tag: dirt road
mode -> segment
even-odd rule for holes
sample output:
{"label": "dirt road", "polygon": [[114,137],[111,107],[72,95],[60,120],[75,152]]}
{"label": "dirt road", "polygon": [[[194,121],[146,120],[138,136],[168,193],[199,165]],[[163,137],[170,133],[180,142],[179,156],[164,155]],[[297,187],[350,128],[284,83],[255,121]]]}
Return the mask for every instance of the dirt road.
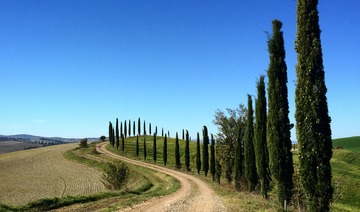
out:
{"label": "dirt road", "polygon": [[105,149],[106,143],[102,143],[97,146],[97,150],[102,153],[121,160],[132,164],[149,168],[170,175],[179,180],[181,184],[181,188],[176,192],[170,195],[165,196],[153,199],[146,202],[142,204],[134,206],[130,208],[125,209],[124,211],[144,211],[148,212],[173,211],[183,211],[200,212],[204,211],[208,212],[215,211],[226,211],[226,210],[221,200],[206,183],[195,177],[181,172],[147,163],[141,161],[135,160],[120,156],[109,151]]}

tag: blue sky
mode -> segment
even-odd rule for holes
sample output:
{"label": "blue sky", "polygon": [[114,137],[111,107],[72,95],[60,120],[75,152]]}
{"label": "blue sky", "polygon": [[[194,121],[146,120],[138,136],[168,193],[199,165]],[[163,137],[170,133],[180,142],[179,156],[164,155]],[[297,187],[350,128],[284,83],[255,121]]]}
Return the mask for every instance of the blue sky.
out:
{"label": "blue sky", "polygon": [[[288,72],[290,119],[294,124],[294,100],[296,55],[294,48],[296,29],[296,0],[223,1],[163,0],[103,0],[51,0],[0,0],[0,62],[1,86],[0,134],[8,135],[24,133],[46,136],[79,137],[97,137],[107,135],[108,123],[118,118],[123,121],[141,119],[170,131],[171,136],[187,128],[193,138],[206,124],[210,132],[216,134],[217,129],[212,122],[216,109],[236,108],[240,104],[246,104],[247,94],[256,94],[256,82],[261,74],[266,74],[269,62],[266,31],[271,32],[271,21],[278,18],[283,24]],[[344,3],[333,0],[319,2],[320,23],[329,109],[332,120],[333,138],[359,135],[360,129],[358,121],[360,117],[359,103],[360,77],[360,26],[359,1],[349,0]],[[297,140],[294,129],[291,138]]]}

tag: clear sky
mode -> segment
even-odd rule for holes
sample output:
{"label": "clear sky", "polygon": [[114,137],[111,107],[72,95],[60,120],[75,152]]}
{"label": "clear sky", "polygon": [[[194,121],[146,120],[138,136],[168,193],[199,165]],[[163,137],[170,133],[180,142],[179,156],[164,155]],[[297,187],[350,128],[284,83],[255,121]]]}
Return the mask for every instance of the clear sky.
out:
{"label": "clear sky", "polygon": [[[45,136],[79,137],[97,137],[108,134],[108,121],[142,119],[170,132],[171,136],[187,128],[193,138],[206,124],[210,132],[216,134],[217,129],[212,122],[216,109],[237,108],[239,104],[246,104],[248,94],[256,95],[256,82],[261,74],[266,74],[269,62],[266,31],[271,33],[271,21],[278,18],[283,24],[288,72],[290,119],[294,124],[294,102],[296,54],[294,48],[296,29],[296,0],[259,0],[253,1],[227,0],[223,1],[205,0],[69,0],[0,0],[0,71],[1,81],[0,134],[7,135],[24,133]],[[319,7],[321,34],[329,109],[332,122],[333,138],[360,135],[359,117],[360,87],[360,2],[356,0],[339,1],[333,0],[320,0]],[[294,129],[291,138],[296,141]]]}

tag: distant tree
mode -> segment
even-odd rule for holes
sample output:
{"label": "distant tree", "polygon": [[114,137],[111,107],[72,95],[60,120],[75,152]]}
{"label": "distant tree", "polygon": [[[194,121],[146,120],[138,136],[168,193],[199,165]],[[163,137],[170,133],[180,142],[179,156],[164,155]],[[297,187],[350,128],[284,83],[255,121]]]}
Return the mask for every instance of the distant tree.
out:
{"label": "distant tree", "polygon": [[156,135],[154,132],[153,139],[153,159],[156,164],[157,154],[157,145],[156,141],[157,143],[156,139]]}
{"label": "distant tree", "polygon": [[151,123],[149,123],[149,132],[150,136],[152,132],[151,129]]}
{"label": "distant tree", "polygon": [[138,120],[138,135],[141,135],[141,122],[139,117]]}
{"label": "distant tree", "polygon": [[155,130],[156,136],[158,133],[158,129],[156,125]]}
{"label": "distant tree", "polygon": [[267,114],[266,103],[265,85],[264,80],[264,76],[260,76],[260,80],[257,84],[257,92],[258,90],[257,99],[255,105],[255,118],[254,141],[255,153],[257,173],[258,174],[261,186],[261,194],[266,200],[268,197],[267,193],[269,189],[269,177],[270,177],[268,172],[269,168],[268,163],[268,153],[266,137]]}
{"label": "distant tree", "polygon": [[208,146],[209,142],[208,131],[206,126],[204,126],[203,129],[203,155],[202,153],[203,159],[203,170],[206,177],[209,169],[209,163]]}
{"label": "distant tree", "polygon": [[135,137],[136,133],[136,125],[134,120],[133,122],[133,134]]}
{"label": "distant tree", "polygon": [[143,151],[144,159],[146,162],[147,155],[146,142],[146,136],[144,136],[143,147]]}
{"label": "distant tree", "polygon": [[282,24],[279,20],[273,20],[272,25],[273,31],[272,35],[268,40],[268,48],[270,59],[269,67],[267,72],[268,78],[268,107],[267,130],[267,142],[269,154],[269,165],[271,172],[271,176],[273,180],[274,184],[277,189],[277,194],[279,202],[282,205],[285,201],[289,202],[292,196],[293,182],[292,178],[294,172],[292,155],[291,151],[290,128],[288,99],[287,80],[287,68],[285,60],[285,53],[283,33],[281,30]]}
{"label": "distant tree", "polygon": [[180,151],[179,144],[178,133],[176,133],[175,144],[175,160],[176,168],[179,169],[181,168],[180,157]]}
{"label": "distant tree", "polygon": [[323,63],[322,49],[320,36],[321,32],[319,24],[318,4],[318,0],[297,0],[297,29],[295,47],[297,54],[297,59],[296,72],[297,76],[295,96],[296,110],[295,114],[296,122],[296,129],[299,149],[300,175],[301,182],[306,198],[306,207],[307,211],[329,211],[334,190],[331,184],[332,177],[330,161],[332,157],[331,119],[329,115],[327,99],[326,95],[327,89],[325,82],[325,73]]}
{"label": "distant tree", "polygon": [[200,142],[199,133],[197,133],[197,141],[196,156],[196,165],[198,174],[200,174],[201,166],[201,162],[200,147]]}
{"label": "distant tree", "polygon": [[123,124],[124,123],[120,122],[120,137],[123,136]]}
{"label": "distant tree", "polygon": [[185,162],[186,170],[189,171],[190,171],[190,154],[189,139],[189,134],[187,130],[186,131],[186,138],[185,153]]}
{"label": "distant tree", "polygon": [[84,148],[88,146],[88,139],[86,138],[83,139],[82,138],[79,144],[80,147]]}
{"label": "distant tree", "polygon": [[110,145],[114,145],[112,143],[112,124],[113,123],[109,122],[109,141]]}
{"label": "distant tree", "polygon": [[100,139],[103,143],[106,139],[106,136],[102,135],[101,137],[100,135]]}
{"label": "distant tree", "polygon": [[115,129],[116,133],[116,149],[120,148],[119,147],[119,131],[118,118],[116,118],[116,131]]}
{"label": "distant tree", "polygon": [[130,138],[131,136],[131,121],[129,118],[128,129],[128,134]]}
{"label": "distant tree", "polygon": [[144,119],[143,127],[144,135],[147,135],[146,128],[146,123]]}
{"label": "distant tree", "polygon": [[170,137],[170,132],[168,130],[168,137]]}
{"label": "distant tree", "polygon": [[210,172],[212,176],[212,180],[215,181],[216,167],[215,149],[215,141],[213,135],[214,134],[211,134],[211,138],[210,155]]}
{"label": "distant tree", "polygon": [[185,140],[185,133],[183,128],[182,131],[182,140]]}
{"label": "distant tree", "polygon": [[125,139],[123,134],[121,137],[122,146],[121,144],[122,149],[122,153],[124,153],[125,149]]}
{"label": "distant tree", "polygon": [[136,141],[136,157],[138,160],[139,152],[139,136],[137,136]]}
{"label": "distant tree", "polygon": [[165,167],[167,163],[167,137],[165,134],[163,149],[163,160]]}
{"label": "distant tree", "polygon": [[252,99],[250,95],[248,95],[248,104],[247,119],[246,124],[245,139],[244,148],[245,170],[245,177],[248,183],[248,189],[250,192],[254,190],[256,185],[257,185],[257,176],[256,169],[255,154],[253,141],[254,139],[253,116],[252,101]]}
{"label": "distant tree", "polygon": [[164,137],[164,129],[162,127],[162,137]]}
{"label": "distant tree", "polygon": [[127,123],[125,119],[124,124],[124,136],[126,139],[127,135]]}

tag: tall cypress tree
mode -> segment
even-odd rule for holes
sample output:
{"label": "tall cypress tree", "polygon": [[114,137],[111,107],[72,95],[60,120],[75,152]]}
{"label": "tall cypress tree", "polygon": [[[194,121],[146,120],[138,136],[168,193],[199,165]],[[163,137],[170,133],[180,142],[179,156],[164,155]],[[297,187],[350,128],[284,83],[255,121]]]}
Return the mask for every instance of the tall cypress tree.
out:
{"label": "tall cypress tree", "polygon": [[203,170],[206,177],[209,169],[209,163],[208,146],[209,142],[208,131],[206,126],[204,126],[203,129],[203,156],[202,154],[203,158]]}
{"label": "tall cypress tree", "polygon": [[244,161],[243,154],[243,150],[242,146],[244,130],[239,124],[239,128],[237,133],[237,137],[235,145],[235,189],[238,191],[240,191],[241,180],[243,176],[243,159]]}
{"label": "tall cypress tree", "polygon": [[113,123],[109,122],[109,141],[110,145],[113,145],[112,140],[112,124]]}
{"label": "tall cypress tree", "polygon": [[112,126],[112,144],[113,148],[115,144],[115,136],[114,129]]}
{"label": "tall cypress tree", "polygon": [[129,118],[128,129],[128,134],[130,138],[131,136],[131,121]]}
{"label": "tall cypress tree", "polygon": [[270,62],[268,71],[267,71],[269,80],[268,85],[268,107],[267,130],[267,141],[269,156],[269,166],[271,171],[271,175],[277,188],[278,194],[278,199],[281,205],[285,201],[289,202],[291,200],[293,184],[292,179],[293,171],[293,162],[291,150],[290,129],[290,122],[288,116],[289,110],[288,101],[287,78],[287,67],[285,61],[285,54],[283,34],[281,30],[282,24],[279,20],[274,20],[272,23],[273,32],[268,41],[268,49],[270,57]]}
{"label": "tall cypress tree", "polygon": [[136,157],[138,160],[139,152],[139,136],[137,136],[136,141]]}
{"label": "tall cypress tree", "polygon": [[127,123],[125,119],[124,124],[124,136],[126,139],[127,135]]}
{"label": "tall cypress tree", "polygon": [[143,145],[143,153],[144,159],[146,162],[147,154],[146,139],[146,136],[144,136]]}
{"label": "tall cypress tree", "polygon": [[185,162],[186,170],[189,171],[190,171],[190,154],[189,139],[189,134],[187,130],[186,131],[186,138],[185,153]]}
{"label": "tall cypress tree", "polygon": [[122,135],[123,137],[123,125],[121,121],[120,123],[120,134],[119,132],[121,138]]}
{"label": "tall cypress tree", "polygon": [[257,89],[258,93],[255,108],[255,123],[254,136],[256,165],[257,171],[261,185],[261,193],[266,200],[268,197],[267,193],[269,189],[269,184],[268,161],[268,155],[266,136],[267,117],[266,100],[264,76],[260,76],[259,82],[257,84]]}
{"label": "tall cypress tree", "polygon": [[153,139],[153,159],[156,164],[157,154],[157,146],[156,139],[156,135],[154,132]]}
{"label": "tall cypress tree", "polygon": [[119,131],[118,118],[116,118],[116,130],[115,128],[116,134],[116,149],[120,148],[119,147]]}
{"label": "tall cypress tree", "polygon": [[162,137],[164,137],[164,129],[162,127]]}
{"label": "tall cypress tree", "polygon": [[248,95],[248,105],[245,135],[244,149],[245,169],[245,177],[248,183],[248,188],[249,192],[254,190],[257,183],[257,175],[256,171],[255,154],[253,141],[254,139],[253,116],[252,101],[252,99],[250,95]]}
{"label": "tall cypress tree", "polygon": [[332,155],[332,143],[330,123],[331,119],[328,113],[328,107],[326,95],[327,89],[325,83],[325,74],[323,65],[322,50],[320,36],[319,18],[317,6],[318,0],[297,0],[297,22],[296,49],[298,62],[296,66],[297,79],[296,86],[296,94],[295,98],[296,104],[296,112],[295,114],[300,163],[300,180],[306,196],[306,206],[308,211],[329,211],[329,207],[333,193],[333,189],[331,183],[331,169],[330,162]]}
{"label": "tall cypress tree", "polygon": [[215,181],[216,167],[215,150],[215,141],[213,135],[214,134],[211,134],[211,138],[210,153],[210,172],[212,176],[212,180]]}
{"label": "tall cypress tree", "polygon": [[143,125],[143,130],[145,132],[143,132],[145,136],[147,134],[146,129],[146,124],[145,119]]}
{"label": "tall cypress tree", "polygon": [[197,133],[197,141],[196,156],[196,165],[198,174],[200,174],[201,166],[201,162],[200,147],[200,142],[199,133]]}
{"label": "tall cypress tree", "polygon": [[163,153],[163,160],[165,167],[167,163],[167,138],[166,134],[164,138]]}
{"label": "tall cypress tree", "polygon": [[185,140],[185,133],[183,128],[182,131],[182,140]]}
{"label": "tall cypress tree", "polygon": [[139,117],[138,120],[138,135],[141,135],[141,122]]}
{"label": "tall cypress tree", "polygon": [[149,132],[150,136],[152,131],[151,130],[151,123],[149,123]]}
{"label": "tall cypress tree", "polygon": [[157,136],[158,132],[158,127],[156,125],[155,129],[155,133]]}
{"label": "tall cypress tree", "polygon": [[133,121],[133,134],[135,137],[136,133],[135,121]]}
{"label": "tall cypress tree", "polygon": [[179,146],[178,133],[176,133],[175,144],[175,160],[176,168],[179,169],[181,168],[180,157],[180,150]]}
{"label": "tall cypress tree", "polygon": [[125,140],[124,135],[121,136],[122,146],[122,153],[124,153],[125,149]]}

